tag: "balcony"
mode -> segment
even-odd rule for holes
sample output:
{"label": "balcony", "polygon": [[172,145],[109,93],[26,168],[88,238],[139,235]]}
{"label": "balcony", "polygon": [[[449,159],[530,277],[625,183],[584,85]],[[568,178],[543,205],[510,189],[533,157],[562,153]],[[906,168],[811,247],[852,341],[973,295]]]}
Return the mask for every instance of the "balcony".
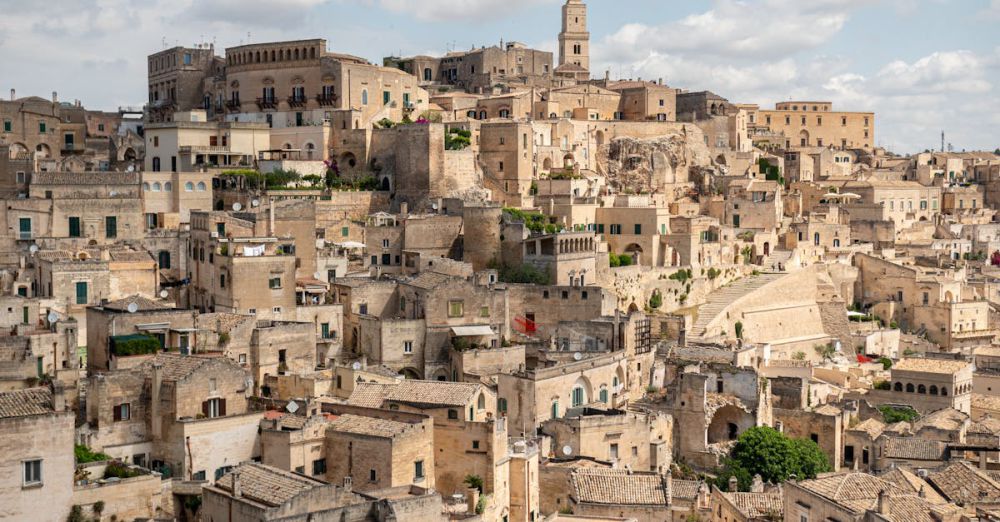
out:
{"label": "balcony", "polygon": [[257,98],[256,102],[258,106],[261,110],[270,109],[277,109],[278,103],[278,99],[271,97],[266,97],[262,98]]}
{"label": "balcony", "polygon": [[287,98],[287,102],[290,107],[305,107],[307,102],[307,98],[303,95],[299,96],[294,95]]}
{"label": "balcony", "polygon": [[236,99],[230,99],[225,104],[226,109],[233,112],[238,112],[241,108],[241,104],[240,100]]}
{"label": "balcony", "polygon": [[195,153],[200,154],[228,154],[232,152],[229,146],[215,146],[207,145],[209,146],[195,145],[186,145],[178,147],[178,153],[183,155]]}
{"label": "balcony", "polygon": [[338,100],[338,96],[331,94],[320,94],[316,96],[316,100],[321,107],[326,107],[335,106]]}

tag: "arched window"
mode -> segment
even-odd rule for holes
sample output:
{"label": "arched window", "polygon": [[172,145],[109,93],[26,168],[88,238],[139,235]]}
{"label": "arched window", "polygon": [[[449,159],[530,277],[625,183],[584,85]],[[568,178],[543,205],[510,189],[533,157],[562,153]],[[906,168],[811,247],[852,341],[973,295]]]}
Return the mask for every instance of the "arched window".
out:
{"label": "arched window", "polygon": [[820,235],[817,231],[817,233],[814,233],[814,245],[816,245],[816,246],[820,245]]}
{"label": "arched window", "polygon": [[150,190],[150,186],[148,182],[143,182],[142,186],[143,190],[144,191],[148,191]]}
{"label": "arched window", "polygon": [[897,381],[894,385],[894,391],[901,392],[903,389],[902,383],[898,382]]}
{"label": "arched window", "polygon": [[162,190],[162,186],[160,182],[154,182],[152,186],[152,191],[155,192],[159,192]]}
{"label": "arched window", "polygon": [[600,402],[605,403],[609,402],[608,401],[608,392],[606,388],[602,387],[599,392],[599,398]]}
{"label": "arched window", "polygon": [[483,111],[481,111],[480,110],[479,119],[484,120],[488,119],[487,118],[487,113],[484,109]]}
{"label": "arched window", "polygon": [[294,52],[294,59],[297,60],[300,58],[299,55],[299,49],[295,49]]}
{"label": "arched window", "polygon": [[477,408],[482,410],[486,408],[486,406],[485,395],[481,393],[478,398],[477,404]]}
{"label": "arched window", "polygon": [[368,91],[366,90],[362,90],[362,94],[361,97],[362,101],[362,105],[368,105]]}
{"label": "arched window", "polygon": [[197,187],[197,191],[205,191],[206,189],[206,184],[203,182],[198,182]]}
{"label": "arched window", "polygon": [[938,389],[936,385],[931,385],[928,390],[930,395],[938,395]]}
{"label": "arched window", "polygon": [[172,190],[172,183],[170,182],[165,182],[164,185],[164,191],[169,192],[173,191]]}
{"label": "arched window", "polygon": [[158,259],[159,265],[161,269],[171,269],[171,257],[169,251],[163,250],[158,253]]}
{"label": "arched window", "polygon": [[917,393],[922,394],[926,394],[926,389],[925,385],[921,384],[917,386]]}
{"label": "arched window", "polygon": [[186,182],[184,186],[185,191],[190,192],[194,190],[194,184],[191,182]]}
{"label": "arched window", "polygon": [[499,112],[499,117],[502,118],[510,118],[510,110],[506,109],[501,109]]}
{"label": "arched window", "polygon": [[906,386],[906,392],[911,393],[912,393],[915,391],[914,386],[912,383],[907,383]]}
{"label": "arched window", "polygon": [[942,396],[946,396],[948,395],[947,388],[943,386],[942,386],[940,390],[940,395]]}

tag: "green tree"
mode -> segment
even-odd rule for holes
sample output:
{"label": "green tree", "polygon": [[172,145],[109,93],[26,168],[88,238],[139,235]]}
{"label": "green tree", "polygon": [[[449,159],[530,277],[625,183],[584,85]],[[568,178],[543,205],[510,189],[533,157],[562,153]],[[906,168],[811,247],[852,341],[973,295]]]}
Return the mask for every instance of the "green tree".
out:
{"label": "green tree", "polygon": [[770,427],[760,426],[748,429],[739,437],[729,458],[724,461],[724,466],[718,475],[716,485],[722,489],[727,489],[729,477],[735,476],[739,483],[739,488],[744,491],[749,489],[753,476],[759,474],[765,482],[777,483],[787,481],[793,474],[797,479],[815,478],[817,474],[831,470],[827,457],[814,441],[806,439],[793,439]]}
{"label": "green tree", "polygon": [[741,321],[737,321],[734,325],[735,331],[735,335],[737,339],[742,339],[743,337],[743,330],[744,326],[742,322]]}
{"label": "green tree", "polygon": [[649,300],[649,307],[654,310],[660,308],[662,305],[662,297],[659,291],[654,291],[652,295]]}
{"label": "green tree", "polygon": [[620,265],[620,260],[617,254],[613,253],[609,253],[609,263],[612,268],[621,266]]}

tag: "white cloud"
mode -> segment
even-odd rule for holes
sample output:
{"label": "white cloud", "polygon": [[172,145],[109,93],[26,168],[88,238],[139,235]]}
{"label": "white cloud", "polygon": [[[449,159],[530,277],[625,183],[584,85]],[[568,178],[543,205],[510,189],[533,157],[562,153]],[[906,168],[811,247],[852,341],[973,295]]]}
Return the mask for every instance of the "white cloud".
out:
{"label": "white cloud", "polygon": [[498,18],[513,15],[517,10],[538,5],[555,4],[560,0],[359,0],[369,4],[374,4],[381,8],[397,14],[406,14],[420,20],[433,22]]}

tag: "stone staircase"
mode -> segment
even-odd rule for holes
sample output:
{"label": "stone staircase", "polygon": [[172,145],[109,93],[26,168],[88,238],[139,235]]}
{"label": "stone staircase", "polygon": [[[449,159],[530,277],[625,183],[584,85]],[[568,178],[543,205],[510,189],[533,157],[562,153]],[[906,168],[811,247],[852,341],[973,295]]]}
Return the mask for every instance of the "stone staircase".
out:
{"label": "stone staircase", "polygon": [[787,270],[788,261],[791,259],[793,252],[789,250],[775,250],[762,260],[761,265],[766,271],[776,271],[779,264],[785,267],[785,272]]}
{"label": "stone staircase", "polygon": [[725,287],[717,290],[709,295],[705,303],[698,308],[697,317],[688,335],[688,339],[701,338],[705,336],[708,325],[734,301],[758,289],[771,282],[781,278],[786,274],[778,273],[762,273],[755,276],[749,276]]}

